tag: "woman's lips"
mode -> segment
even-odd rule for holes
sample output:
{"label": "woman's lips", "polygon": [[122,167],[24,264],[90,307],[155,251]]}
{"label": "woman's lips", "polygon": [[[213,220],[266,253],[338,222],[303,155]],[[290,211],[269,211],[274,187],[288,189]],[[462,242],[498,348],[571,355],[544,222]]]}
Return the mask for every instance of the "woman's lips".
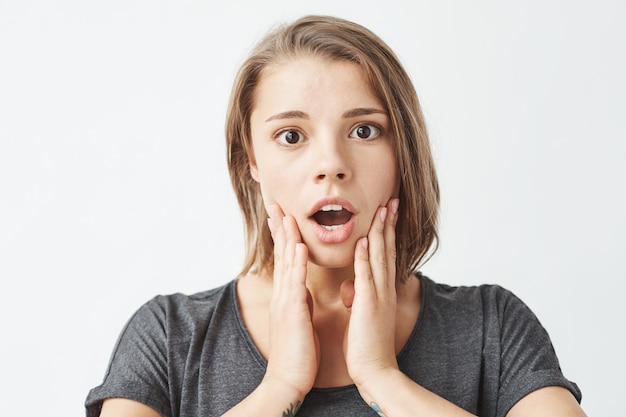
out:
{"label": "woman's lips", "polygon": [[345,242],[351,236],[355,223],[355,217],[354,208],[346,201],[335,198],[323,200],[316,205],[316,209],[309,218],[314,234],[321,242],[332,244]]}
{"label": "woman's lips", "polygon": [[313,217],[309,218],[314,235],[323,243],[334,244],[341,243],[349,239],[354,228],[355,222],[355,216],[351,216],[347,222],[341,225],[326,226],[320,225]]}

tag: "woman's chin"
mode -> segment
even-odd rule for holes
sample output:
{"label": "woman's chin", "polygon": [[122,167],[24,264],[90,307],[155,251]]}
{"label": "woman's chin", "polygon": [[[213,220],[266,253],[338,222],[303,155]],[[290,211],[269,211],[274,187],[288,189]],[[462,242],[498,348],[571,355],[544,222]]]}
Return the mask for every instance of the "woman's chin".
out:
{"label": "woman's chin", "polygon": [[354,266],[354,252],[332,247],[329,248],[326,248],[314,250],[309,249],[309,262],[320,268],[335,269],[341,269]]}

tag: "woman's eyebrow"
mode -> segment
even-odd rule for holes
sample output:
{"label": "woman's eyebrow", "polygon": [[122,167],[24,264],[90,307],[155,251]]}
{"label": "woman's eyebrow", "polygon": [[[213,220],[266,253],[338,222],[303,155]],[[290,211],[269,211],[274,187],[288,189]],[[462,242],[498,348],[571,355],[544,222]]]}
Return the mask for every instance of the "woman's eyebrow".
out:
{"label": "woman's eyebrow", "polygon": [[266,122],[273,121],[271,120],[292,119],[309,119],[309,115],[301,111],[295,110],[290,110],[292,111],[287,111],[283,112],[273,115],[267,119],[266,118]]}
{"label": "woman's eyebrow", "polygon": [[[373,114],[379,114],[388,115],[387,111],[377,108],[356,108],[347,111],[341,115],[344,118],[350,118]],[[291,110],[289,111],[282,112],[271,116],[264,121],[268,122],[273,120],[292,119],[309,119],[309,115],[307,113],[297,110]]]}
{"label": "woman's eyebrow", "polygon": [[349,118],[373,114],[381,114],[388,115],[387,111],[377,108],[356,108],[346,112],[341,116],[344,118]]}

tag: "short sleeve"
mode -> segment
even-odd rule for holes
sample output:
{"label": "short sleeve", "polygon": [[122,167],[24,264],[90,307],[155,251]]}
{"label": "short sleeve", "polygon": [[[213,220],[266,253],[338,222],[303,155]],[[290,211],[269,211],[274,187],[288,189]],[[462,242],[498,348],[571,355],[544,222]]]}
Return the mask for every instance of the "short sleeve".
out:
{"label": "short sleeve", "polygon": [[140,308],[127,323],[120,336],[114,349],[103,383],[89,392],[85,405],[88,417],[97,417],[100,413],[103,401],[108,398],[124,398],[134,400],[144,404],[156,410],[164,417],[170,416],[167,362],[167,336],[165,328],[165,309],[159,303],[157,297]]}
{"label": "short sleeve", "polygon": [[500,372],[500,391],[498,395],[497,416],[505,416],[514,404],[530,393],[541,388],[551,386],[560,386],[570,390],[579,403],[581,399],[581,392],[576,384],[566,379],[563,375],[554,349],[547,332],[532,311],[518,298],[508,291],[503,290],[502,297],[499,304],[500,332],[500,351],[501,355]]}

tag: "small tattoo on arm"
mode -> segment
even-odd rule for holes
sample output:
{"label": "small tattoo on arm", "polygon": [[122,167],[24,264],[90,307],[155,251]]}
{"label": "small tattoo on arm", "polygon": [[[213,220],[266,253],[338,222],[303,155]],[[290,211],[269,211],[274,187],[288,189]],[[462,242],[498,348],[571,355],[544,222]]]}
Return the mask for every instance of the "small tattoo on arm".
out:
{"label": "small tattoo on arm", "polygon": [[299,400],[295,405],[292,403],[290,403],[290,408],[284,411],[283,413],[283,417],[294,417],[300,408],[302,403]]}
{"label": "small tattoo on arm", "polygon": [[382,417],[386,417],[382,410],[376,403],[372,402],[371,401],[370,406],[378,415]]}

